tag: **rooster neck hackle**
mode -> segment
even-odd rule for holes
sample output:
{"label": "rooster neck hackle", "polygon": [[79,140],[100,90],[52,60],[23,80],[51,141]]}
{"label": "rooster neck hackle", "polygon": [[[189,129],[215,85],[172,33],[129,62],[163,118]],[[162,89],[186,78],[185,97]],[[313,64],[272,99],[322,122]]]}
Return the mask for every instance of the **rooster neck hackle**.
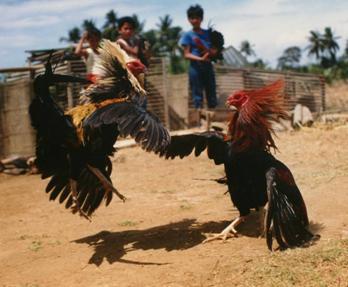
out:
{"label": "rooster neck hackle", "polygon": [[279,123],[281,119],[288,119],[289,117],[285,110],[283,101],[284,85],[284,80],[279,80],[271,84],[256,90],[246,90],[241,92],[246,93],[247,99],[243,105],[237,110],[229,123],[229,132],[231,135],[231,140],[235,150],[240,152],[254,149],[270,151],[270,148],[277,149],[274,141],[272,135],[274,131],[272,127],[272,123]]}

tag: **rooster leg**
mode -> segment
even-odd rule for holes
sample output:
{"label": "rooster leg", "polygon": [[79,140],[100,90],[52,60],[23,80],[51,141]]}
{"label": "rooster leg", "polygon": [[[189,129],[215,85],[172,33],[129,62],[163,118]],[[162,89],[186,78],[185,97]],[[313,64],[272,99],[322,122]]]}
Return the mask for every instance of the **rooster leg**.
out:
{"label": "rooster leg", "polygon": [[78,211],[80,215],[81,216],[85,218],[90,221],[91,221],[90,217],[84,212],[81,210],[80,205],[78,201],[77,194],[77,184],[76,180],[70,179],[71,194],[72,194],[73,205],[71,208],[73,213],[75,213]]}
{"label": "rooster leg", "polygon": [[203,243],[209,242],[217,239],[221,239],[225,242],[227,238],[234,236],[236,237],[237,236],[237,232],[235,228],[242,222],[244,222],[246,218],[246,216],[241,216],[239,217],[238,217],[234,220],[233,220],[231,224],[226,227],[222,232],[204,240]]}
{"label": "rooster leg", "polygon": [[92,165],[87,165],[88,169],[99,179],[104,188],[106,192],[112,192],[116,194],[121,200],[125,202],[126,198],[125,196],[118,192],[118,191],[112,184],[104,175],[100,170],[96,168],[91,166]]}

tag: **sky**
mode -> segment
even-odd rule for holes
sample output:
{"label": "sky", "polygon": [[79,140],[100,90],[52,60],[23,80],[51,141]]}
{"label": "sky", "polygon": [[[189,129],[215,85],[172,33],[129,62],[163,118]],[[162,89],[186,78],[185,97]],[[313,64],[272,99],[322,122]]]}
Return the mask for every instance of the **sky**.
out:
{"label": "sky", "polygon": [[26,66],[27,50],[46,49],[66,46],[66,43],[59,42],[60,38],[66,36],[69,29],[81,25],[84,19],[93,19],[99,28],[105,23],[105,14],[112,9],[116,12],[118,17],[137,14],[140,20],[145,22],[145,31],[156,27],[160,17],[169,14],[173,20],[173,25],[182,27],[184,31],[191,29],[186,17],[186,10],[190,5],[199,4],[205,9],[204,20],[202,24],[203,28],[207,27],[208,23],[212,23],[216,29],[224,34],[226,47],[230,45],[239,48],[242,41],[247,40],[252,44],[257,56],[263,59],[274,67],[282,53],[287,47],[294,46],[305,48],[308,44],[309,30],[323,32],[325,27],[330,26],[333,30],[335,35],[339,36],[340,54],[344,49],[348,36],[348,0],[209,0],[195,1],[173,0],[169,1],[163,0],[49,0],[0,0],[0,68]]}

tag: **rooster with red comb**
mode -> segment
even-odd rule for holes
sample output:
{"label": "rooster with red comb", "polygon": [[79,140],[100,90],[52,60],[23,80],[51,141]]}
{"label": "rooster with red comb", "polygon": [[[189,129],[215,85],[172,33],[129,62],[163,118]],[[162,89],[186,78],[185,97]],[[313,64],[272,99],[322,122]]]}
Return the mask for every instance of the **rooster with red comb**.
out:
{"label": "rooster with red comb", "polygon": [[312,241],[316,237],[307,229],[309,223],[306,206],[291,172],[287,166],[275,158],[271,153],[271,149],[277,149],[276,145],[272,136],[274,132],[271,124],[289,118],[284,108],[283,101],[284,83],[282,79],[256,90],[246,90],[238,91],[228,97],[226,105],[236,111],[230,121],[227,135],[217,132],[206,132],[172,137],[170,145],[159,154],[168,158],[183,157],[187,156],[194,150],[197,157],[207,148],[208,157],[214,160],[215,164],[224,164],[229,194],[233,203],[239,211],[239,216],[232,221],[222,232],[204,241],[206,242],[218,239],[225,240],[229,237],[237,235],[236,227],[246,220],[252,209],[260,210],[261,235],[265,235],[268,248],[273,251],[273,241],[275,237],[280,249],[290,248],[303,245]]}

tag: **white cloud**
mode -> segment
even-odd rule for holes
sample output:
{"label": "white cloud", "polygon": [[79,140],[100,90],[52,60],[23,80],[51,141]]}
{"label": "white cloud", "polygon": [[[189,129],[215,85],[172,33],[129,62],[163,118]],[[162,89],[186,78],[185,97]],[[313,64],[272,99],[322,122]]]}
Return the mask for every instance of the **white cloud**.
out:
{"label": "white cloud", "polygon": [[[204,26],[208,25],[209,20],[225,35],[226,46],[231,44],[238,48],[242,40],[248,40],[253,44],[257,55],[275,65],[277,59],[287,47],[297,45],[303,48],[307,45],[307,37],[310,30],[316,30],[323,31],[324,27],[331,26],[336,35],[342,36],[338,43],[343,47],[348,36],[347,14],[348,8],[348,2],[344,0],[239,0],[222,0],[216,1],[204,0],[191,3],[186,1],[136,0],[125,0],[121,1],[111,0],[54,0],[50,1],[38,0],[29,0],[11,4],[0,2],[0,11],[6,11],[0,19],[0,49],[7,50],[10,55],[14,47],[29,49],[54,47],[63,45],[57,41],[62,36],[66,35],[68,30],[75,26],[80,26],[83,19],[93,19],[98,26],[103,26],[105,14],[112,9],[120,16],[137,14],[141,21],[146,20],[145,30],[156,27],[159,17],[169,14],[173,20],[173,25],[181,26],[185,30],[191,29],[186,18],[186,10],[190,4],[199,3],[205,10]],[[19,57],[14,55],[12,62],[17,66]],[[0,57],[0,68],[4,62]],[[7,64],[11,59],[6,59]],[[18,49],[14,50],[18,54]]]}

